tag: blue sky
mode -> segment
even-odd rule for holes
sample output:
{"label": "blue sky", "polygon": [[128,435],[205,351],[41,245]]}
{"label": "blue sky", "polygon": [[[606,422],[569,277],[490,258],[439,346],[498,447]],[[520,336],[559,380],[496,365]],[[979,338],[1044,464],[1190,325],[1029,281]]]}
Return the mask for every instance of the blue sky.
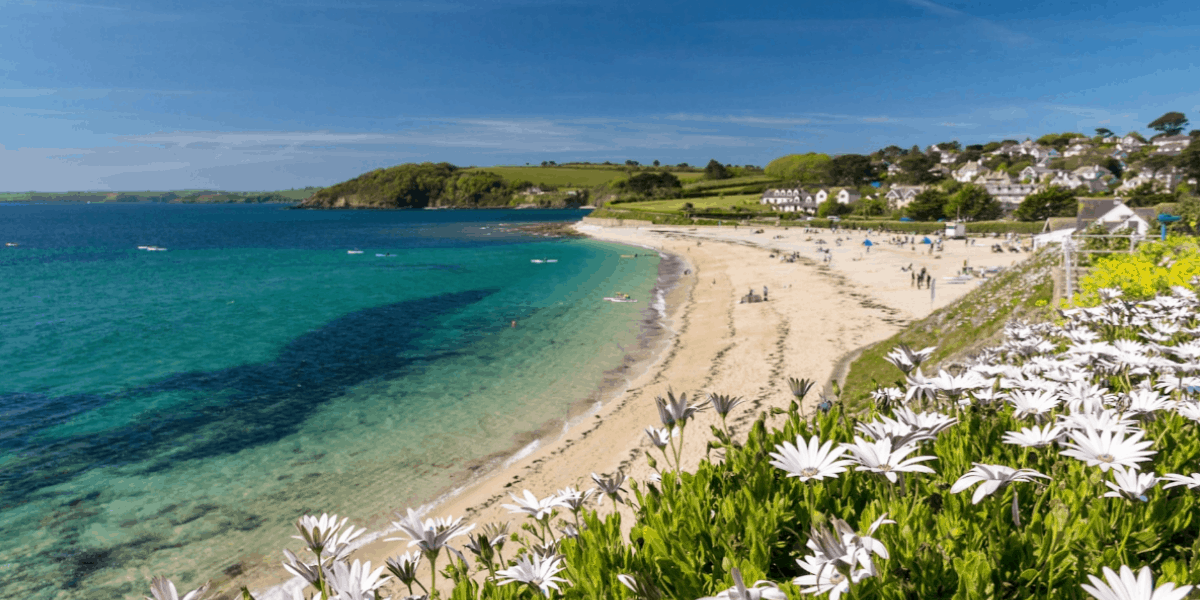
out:
{"label": "blue sky", "polygon": [[175,0],[0,1],[0,191],[207,188],[262,190],[332,184],[376,167],[426,160],[478,166],[576,160],[756,164],[793,152],[866,153],[890,144],[921,145],[956,139],[968,143],[1105,127],[1124,134],[1171,110],[1183,111],[1200,128],[1200,2],[1179,0],[1138,3],[1103,0],[989,1],[874,0],[831,2],[486,1]]}

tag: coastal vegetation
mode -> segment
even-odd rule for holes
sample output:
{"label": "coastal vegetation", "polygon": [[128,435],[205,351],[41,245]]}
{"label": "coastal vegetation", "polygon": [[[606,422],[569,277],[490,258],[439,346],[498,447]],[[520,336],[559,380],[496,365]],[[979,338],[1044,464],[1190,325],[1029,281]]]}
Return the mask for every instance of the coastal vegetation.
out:
{"label": "coastal vegetation", "polygon": [[[1116,276],[1092,309],[1066,304],[1061,310],[986,316],[991,322],[1031,316],[1038,322],[1010,320],[993,336],[964,329],[958,337],[933,332],[940,343],[973,351],[932,376],[941,347],[883,344],[888,369],[864,405],[851,404],[846,389],[812,399],[813,381],[790,379],[794,400],[788,408],[762,412],[746,431],[732,431],[724,419],[743,399],[713,392],[701,399],[668,392],[656,400],[661,424],[647,424],[652,476],[635,482],[622,473],[594,474],[592,489],[526,490],[504,506],[519,520],[516,528],[507,523],[469,524],[455,517],[425,518],[411,510],[396,513],[398,553],[378,568],[349,559],[351,543],[365,532],[332,515],[305,515],[296,522],[298,550],[286,549],[284,567],[309,585],[296,597],[371,600],[386,595],[467,599],[594,598],[685,599],[914,598],[1184,598],[1200,580],[1200,545],[1193,531],[1200,518],[1200,429],[1195,377],[1200,310],[1193,278],[1145,301],[1124,296],[1136,280]],[[981,309],[1011,301],[994,295],[1007,283],[1031,290],[1019,302],[1031,309],[1043,308],[1045,254],[983,293],[960,301]],[[681,467],[682,440],[696,434],[708,437],[708,454],[692,471]],[[722,420],[708,432],[696,432],[694,415],[712,409]],[[174,584],[157,577],[152,586],[157,598],[175,597]],[[602,506],[628,505],[633,523]],[[1169,243],[1166,249],[1147,249],[1147,257],[1183,252]],[[963,313],[944,313],[942,323],[973,318]],[[804,400],[820,400],[813,411]]]}

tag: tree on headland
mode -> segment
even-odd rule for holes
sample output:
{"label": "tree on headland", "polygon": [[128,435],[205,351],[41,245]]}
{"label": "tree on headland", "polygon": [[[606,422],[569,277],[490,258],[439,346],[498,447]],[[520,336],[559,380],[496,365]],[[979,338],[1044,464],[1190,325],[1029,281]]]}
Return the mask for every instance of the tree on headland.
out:
{"label": "tree on headland", "polygon": [[654,167],[659,167],[660,165],[660,161],[656,159],[652,163]]}
{"label": "tree on headland", "polygon": [[714,159],[711,159],[705,168],[705,179],[715,180],[726,179],[730,177],[728,170],[724,165]]}
{"label": "tree on headland", "polygon": [[1029,195],[1023,200],[1014,213],[1016,219],[1022,221],[1040,221],[1052,217],[1076,216],[1078,209],[1078,203],[1072,190],[1058,186],[1054,186],[1042,191]]}
{"label": "tree on headland", "polygon": [[770,162],[765,169],[765,173],[775,179],[809,184],[824,183],[829,174],[830,157],[825,154],[813,153],[793,154],[778,158]]}
{"label": "tree on headland", "polygon": [[1177,112],[1169,112],[1148,124],[1148,127],[1159,131],[1166,135],[1178,135],[1188,124],[1188,120],[1183,113]]}
{"label": "tree on headland", "polygon": [[1103,138],[1112,137],[1116,135],[1110,129],[1101,127],[1102,128],[1096,128],[1095,131],[1096,135]]}

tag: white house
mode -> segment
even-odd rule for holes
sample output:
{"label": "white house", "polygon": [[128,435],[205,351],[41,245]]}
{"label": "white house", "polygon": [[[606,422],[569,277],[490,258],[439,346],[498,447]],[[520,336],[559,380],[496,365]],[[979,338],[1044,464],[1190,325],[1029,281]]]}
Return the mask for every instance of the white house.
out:
{"label": "white house", "polygon": [[898,174],[903,172],[903,170],[897,163],[892,163],[887,165],[887,174],[890,176]]}
{"label": "white house", "polygon": [[1151,228],[1155,212],[1153,208],[1131,208],[1119,199],[1080,199],[1078,213],[1075,224],[1077,231],[1083,231],[1092,225],[1101,224],[1109,233],[1126,228],[1139,235],[1146,235]]}
{"label": "white house", "polygon": [[1014,183],[1013,178],[1003,171],[995,171],[993,172],[986,172],[975,179],[974,183],[981,185],[1005,185]]}
{"label": "white house", "polygon": [[1070,146],[1063,152],[1063,157],[1070,157],[1079,156],[1091,150],[1092,146],[1089,144],[1081,144],[1077,143]]}
{"label": "white house", "polygon": [[1133,177],[1123,182],[1117,189],[1121,191],[1130,191],[1146,183],[1154,182],[1156,188],[1166,190],[1172,190],[1184,181],[1184,172],[1176,167],[1172,166],[1160,170],[1152,176],[1148,170],[1140,171]]}
{"label": "white house", "polygon": [[1042,186],[1034,184],[1012,183],[993,183],[984,185],[986,191],[997,200],[1001,203],[1006,213],[1010,213],[1030,194],[1040,191]]}
{"label": "white house", "polygon": [[849,188],[843,188],[836,195],[837,202],[843,205],[858,201],[862,196],[856,191]]}
{"label": "white house", "polygon": [[958,154],[954,153],[951,151],[944,151],[941,155],[940,163],[946,165],[952,164],[956,161]]}
{"label": "white house", "polygon": [[1045,166],[1026,166],[1019,174],[1019,179],[1023,182],[1031,182],[1036,183],[1052,177],[1058,172]]}
{"label": "white house", "polygon": [[969,161],[959,169],[952,172],[953,178],[957,181],[965,183],[973,180],[987,171],[986,167],[983,167],[979,161]]}
{"label": "white house", "polygon": [[815,193],[814,198],[818,205],[828,199],[829,195],[829,191],[823,188],[821,188]]}
{"label": "white house", "polygon": [[914,186],[908,185],[895,185],[885,194],[885,198],[893,208],[902,208],[908,205],[919,194],[925,190],[927,186],[921,185]]}
{"label": "white house", "polygon": [[1105,168],[1098,165],[1089,165],[1074,170],[1073,172],[1076,176],[1088,181],[1093,180],[1097,180],[1105,182],[1113,178],[1112,172]]}
{"label": "white house", "polygon": [[1145,146],[1145,143],[1130,135],[1123,136],[1117,144],[1117,149],[1127,152],[1133,152]]}
{"label": "white house", "polygon": [[761,204],[770,206],[772,210],[783,212],[798,212],[815,213],[818,204],[815,200],[813,194],[801,188],[789,188],[785,189],[771,189],[765,190],[760,200]]}
{"label": "white house", "polygon": [[1173,136],[1165,136],[1154,139],[1152,142],[1155,147],[1156,153],[1177,154],[1187,147],[1191,143],[1191,138],[1186,135],[1175,135]]}

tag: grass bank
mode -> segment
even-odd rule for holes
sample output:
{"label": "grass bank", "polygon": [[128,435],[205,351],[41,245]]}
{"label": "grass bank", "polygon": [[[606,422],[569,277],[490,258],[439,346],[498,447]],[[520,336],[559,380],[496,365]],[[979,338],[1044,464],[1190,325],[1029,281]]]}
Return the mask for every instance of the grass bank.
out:
{"label": "grass bank", "polygon": [[924,364],[922,370],[927,375],[963,359],[982,348],[995,343],[1006,323],[1014,319],[1045,320],[1052,315],[1051,302],[1054,294],[1053,271],[1059,259],[1053,251],[1043,251],[994,277],[953,303],[912,324],[894,336],[867,348],[850,364],[842,389],[842,402],[852,411],[865,408],[871,401],[870,394],[877,385],[888,387],[903,376],[897,368],[883,358],[899,344],[907,344],[915,349],[936,346],[935,352]]}

